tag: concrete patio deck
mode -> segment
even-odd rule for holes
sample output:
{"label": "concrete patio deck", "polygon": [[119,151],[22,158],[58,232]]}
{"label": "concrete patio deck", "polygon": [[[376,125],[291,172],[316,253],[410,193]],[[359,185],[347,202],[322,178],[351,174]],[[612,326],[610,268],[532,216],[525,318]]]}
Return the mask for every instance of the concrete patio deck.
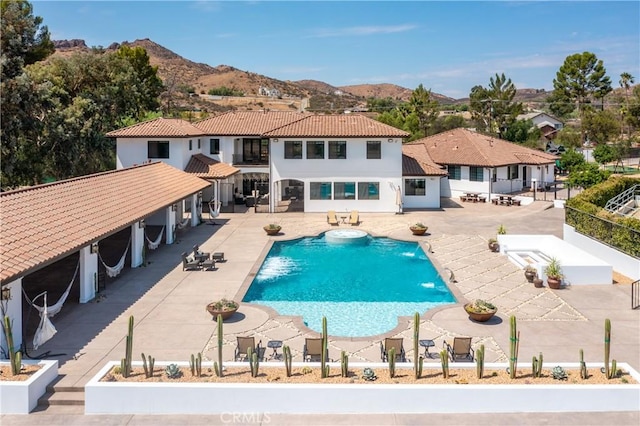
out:
{"label": "concrete patio deck", "polygon": [[[542,351],[546,364],[577,361],[579,350],[584,349],[586,362],[601,362],[603,357],[603,330],[605,317],[612,320],[612,356],[640,371],[640,311],[630,310],[630,286],[626,284],[575,286],[560,290],[538,289],[526,281],[523,273],[504,256],[488,251],[486,242],[502,223],[510,234],[552,234],[562,238],[563,210],[550,208],[549,203],[539,201],[527,206],[505,208],[487,203],[457,203],[450,200],[441,210],[411,211],[402,215],[361,213],[359,229],[378,235],[422,242],[436,265],[454,271],[456,282],[450,285],[461,303],[429,311],[422,316],[420,338],[435,339],[437,351],[454,336],[473,336],[473,347],[486,344],[486,362],[505,361],[509,350],[509,315],[516,315],[520,332],[520,359],[528,360]],[[180,232],[177,243],[148,253],[147,266],[127,271],[90,303],[76,306],[53,319],[59,333],[39,350],[59,354],[61,380],[55,387],[81,387],[108,361],[122,359],[128,316],[135,316],[134,354],[145,353],[165,361],[186,361],[192,353],[202,352],[210,360],[216,350],[215,323],[205,308],[206,303],[223,297],[240,299],[270,241],[317,234],[330,229],[324,213],[255,214],[250,210],[245,213],[221,214],[215,226],[205,224]],[[236,315],[225,324],[224,360],[232,360],[237,335],[253,335],[265,345],[268,340],[282,340],[291,347],[294,360],[300,360],[304,337],[317,334],[304,327],[299,317],[281,316],[267,308],[242,304]],[[2,424],[84,424],[102,420],[112,424],[163,423],[224,424],[224,419],[213,416],[160,417],[148,416],[84,416],[78,407],[51,406],[26,416],[1,416]],[[639,413],[605,413],[586,416],[564,414],[556,416],[525,414],[474,417],[473,422],[461,416],[429,416],[429,424],[478,424],[482,418],[495,424],[588,424],[598,418],[598,423],[639,424]],[[263,424],[419,424],[427,421],[414,415],[368,416],[273,416],[255,422]],[[346,350],[353,361],[380,361],[380,335],[367,338],[330,337],[330,358],[338,359],[341,350]],[[226,262],[218,263],[215,271],[182,271],[179,254],[198,243],[204,252],[225,252]],[[487,324],[471,322],[461,307],[462,299],[483,298],[498,306],[498,315]],[[405,337],[407,355],[411,360],[412,318],[400,318],[397,328],[384,335]],[[420,221],[430,227],[423,237],[412,236],[407,225]],[[280,223],[282,231],[278,237],[267,237],[261,227],[270,222]]]}

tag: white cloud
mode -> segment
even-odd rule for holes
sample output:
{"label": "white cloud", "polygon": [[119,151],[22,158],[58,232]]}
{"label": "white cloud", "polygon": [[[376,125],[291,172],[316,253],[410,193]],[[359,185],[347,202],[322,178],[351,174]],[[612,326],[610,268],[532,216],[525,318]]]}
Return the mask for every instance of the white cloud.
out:
{"label": "white cloud", "polygon": [[313,32],[315,33],[307,37],[317,38],[336,37],[362,36],[366,36],[380,34],[389,34],[410,31],[418,27],[412,24],[401,24],[403,25],[379,26],[360,26],[341,28],[332,28],[318,29]]}
{"label": "white cloud", "polygon": [[220,2],[216,1],[204,0],[199,0],[194,2],[191,6],[192,9],[194,9],[205,12],[218,12],[221,8]]}

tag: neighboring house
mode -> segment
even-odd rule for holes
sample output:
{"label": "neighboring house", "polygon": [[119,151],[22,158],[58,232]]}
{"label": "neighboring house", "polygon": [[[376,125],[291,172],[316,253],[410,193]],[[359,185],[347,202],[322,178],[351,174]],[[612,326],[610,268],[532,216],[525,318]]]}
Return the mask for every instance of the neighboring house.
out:
{"label": "neighboring house", "polygon": [[517,120],[531,120],[536,127],[540,129],[545,139],[549,141],[553,139],[557,136],[557,132],[563,128],[563,122],[548,114],[541,112],[533,112],[517,116]]}
{"label": "neighboring house", "polygon": [[404,148],[405,153],[409,153],[413,146],[420,146],[433,163],[445,167],[449,176],[441,180],[440,195],[444,197],[456,197],[468,192],[475,192],[485,194],[490,198],[492,194],[512,193],[531,187],[534,178],[538,187],[542,186],[544,182],[551,182],[555,181],[554,170],[555,160],[559,157],[465,129],[455,129],[408,143]]}

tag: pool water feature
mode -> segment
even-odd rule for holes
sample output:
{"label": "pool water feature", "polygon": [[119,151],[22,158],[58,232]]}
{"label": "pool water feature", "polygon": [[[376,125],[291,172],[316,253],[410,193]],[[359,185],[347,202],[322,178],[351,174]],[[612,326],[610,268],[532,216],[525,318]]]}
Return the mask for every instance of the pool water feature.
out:
{"label": "pool water feature", "polygon": [[270,306],[282,315],[302,316],[307,327],[320,332],[322,316],[327,317],[328,333],[334,336],[357,337],[377,335],[391,330],[398,325],[398,316],[410,316],[417,312],[422,313],[439,305],[455,303],[455,299],[431,262],[417,243],[372,237],[367,234],[365,239],[357,244],[343,244],[327,243],[326,233],[318,237],[310,237],[289,241],[275,241],[242,301]]}

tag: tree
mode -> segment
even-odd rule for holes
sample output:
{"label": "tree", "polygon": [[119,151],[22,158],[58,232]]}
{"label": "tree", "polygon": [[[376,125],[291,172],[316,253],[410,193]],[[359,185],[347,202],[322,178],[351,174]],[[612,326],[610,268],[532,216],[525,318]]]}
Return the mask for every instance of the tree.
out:
{"label": "tree", "polygon": [[487,116],[486,122],[487,124],[486,128],[489,134],[497,134],[500,138],[506,130],[517,120],[517,116],[523,112],[523,104],[514,101],[516,93],[516,88],[511,79],[506,77],[503,72],[500,76],[496,73],[494,77],[491,77],[488,88],[476,86],[471,91],[470,96],[472,115],[474,111],[476,119],[480,118],[480,122],[485,121],[484,117]]}
{"label": "tree", "polygon": [[[568,56],[563,64],[559,69],[553,82],[554,89],[553,96],[555,102],[577,105],[581,122],[583,124],[585,111],[592,98],[601,99],[612,91],[611,82],[610,78],[606,74],[606,70],[601,60],[598,60],[595,54],[588,52],[584,52]],[[584,130],[581,124],[581,142],[585,141],[584,134]]]}
{"label": "tree", "polygon": [[160,106],[158,99],[163,90],[163,85],[162,81],[157,74],[158,66],[151,66],[149,57],[146,51],[143,47],[139,46],[132,48],[126,45],[122,45],[116,52],[117,56],[124,59],[129,62],[135,73],[134,84],[138,91],[138,96],[136,96],[136,104],[131,106],[136,116],[139,116],[147,111],[156,111]]}
{"label": "tree", "polygon": [[411,113],[415,114],[418,120],[418,128],[424,136],[431,134],[429,130],[435,121],[438,115],[438,102],[431,97],[431,91],[424,88],[421,83],[411,94],[408,105]]}
{"label": "tree", "polygon": [[585,163],[586,161],[583,155],[573,149],[567,149],[561,156],[559,163],[559,168],[566,171],[570,172]]}
{"label": "tree", "polygon": [[597,144],[603,144],[609,142],[615,137],[619,136],[620,130],[620,123],[612,110],[606,110],[602,111],[586,111],[584,115],[584,120],[581,126],[585,135],[588,135],[589,140]]}
{"label": "tree", "polygon": [[[629,97],[629,90],[631,86],[635,81],[633,76],[630,73],[624,72],[620,75],[620,79],[619,81],[620,87],[624,89],[625,93],[625,105],[622,111],[623,122],[625,121],[624,119],[629,113],[630,108]],[[628,137],[630,137],[630,129],[628,129]]]}
{"label": "tree", "polygon": [[502,138],[511,142],[522,143],[528,142],[528,145],[536,145],[542,136],[541,130],[533,124],[532,120],[517,120],[506,129],[502,134]]}
{"label": "tree", "polygon": [[575,167],[569,175],[567,180],[570,186],[575,187],[581,187],[585,189],[598,184],[607,180],[611,173],[605,170],[600,170],[596,164],[592,163],[585,163],[576,167]]}
{"label": "tree", "polygon": [[573,127],[565,126],[558,132],[555,139],[556,143],[562,145],[566,148],[578,148],[582,146],[580,139],[580,133],[575,129]]}
{"label": "tree", "polygon": [[492,104],[488,101],[490,97],[488,90],[478,84],[471,89],[470,96],[470,103],[469,107],[472,118],[478,131],[485,132],[489,132],[492,112]]}
{"label": "tree", "polygon": [[593,152],[593,156],[596,161],[600,164],[604,164],[609,163],[615,160],[615,154],[614,149],[610,146],[606,144],[600,144],[595,147]]}

